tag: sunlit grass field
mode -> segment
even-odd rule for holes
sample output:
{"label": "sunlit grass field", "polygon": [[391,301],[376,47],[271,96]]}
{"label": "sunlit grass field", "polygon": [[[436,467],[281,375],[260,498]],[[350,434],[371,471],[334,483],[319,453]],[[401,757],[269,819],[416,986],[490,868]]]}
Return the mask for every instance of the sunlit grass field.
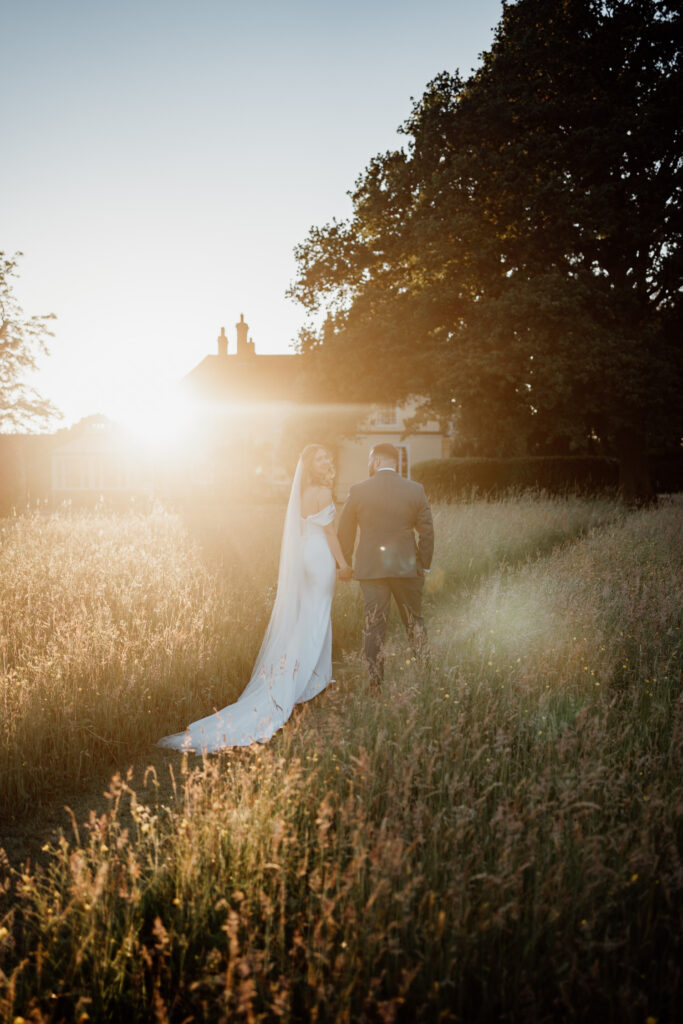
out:
{"label": "sunlit grass field", "polygon": [[429,668],[416,662],[397,627],[392,633],[383,694],[367,694],[358,654],[362,617],[357,585],[339,586],[333,608],[336,684],[301,710],[269,744],[204,759],[154,749],[156,739],[237,698],[249,674],[273,600],[282,509],[267,506],[187,519],[168,514],[27,516],[0,522],[0,837],[58,803],[78,807],[93,780],[118,772],[89,815],[79,811],[60,839],[46,833],[38,864],[15,862],[0,854],[0,1020],[285,1021],[669,1021],[677,1017],[681,976],[681,642],[683,506],[628,513],[610,501],[529,497],[435,507],[436,555],[425,601],[433,652]]}

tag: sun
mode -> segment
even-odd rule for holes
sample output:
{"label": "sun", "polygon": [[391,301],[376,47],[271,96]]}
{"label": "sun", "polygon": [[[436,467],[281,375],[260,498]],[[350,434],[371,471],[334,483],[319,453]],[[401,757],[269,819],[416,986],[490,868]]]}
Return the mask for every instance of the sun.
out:
{"label": "sun", "polygon": [[178,387],[164,391],[160,390],[142,400],[131,403],[117,418],[134,444],[138,445],[148,453],[160,456],[169,456],[182,450],[190,444],[195,424],[192,408]]}

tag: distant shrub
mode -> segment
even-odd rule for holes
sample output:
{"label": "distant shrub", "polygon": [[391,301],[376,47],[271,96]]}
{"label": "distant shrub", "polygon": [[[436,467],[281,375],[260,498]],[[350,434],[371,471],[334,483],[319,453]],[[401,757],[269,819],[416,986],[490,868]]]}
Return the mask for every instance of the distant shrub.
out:
{"label": "distant shrub", "polygon": [[674,493],[683,491],[683,452],[674,454],[667,454],[655,456],[651,462],[651,475],[653,485],[657,493]]}
{"label": "distant shrub", "polygon": [[431,499],[450,499],[474,494],[498,497],[506,492],[536,489],[552,494],[576,493],[595,494],[615,489],[618,484],[618,463],[615,459],[591,456],[532,456],[505,459],[470,457],[426,461],[412,466],[412,478],[423,484]]}

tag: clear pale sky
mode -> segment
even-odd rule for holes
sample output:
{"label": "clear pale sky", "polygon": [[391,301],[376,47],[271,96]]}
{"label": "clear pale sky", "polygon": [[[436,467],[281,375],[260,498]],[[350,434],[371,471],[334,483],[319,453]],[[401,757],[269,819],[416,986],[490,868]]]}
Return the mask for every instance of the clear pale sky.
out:
{"label": "clear pale sky", "polygon": [[429,80],[444,69],[469,73],[489,46],[502,10],[501,0],[349,0],[345,2],[262,0],[0,0],[0,82],[3,101],[0,171],[0,251],[24,251],[15,290],[27,313],[56,313],[55,337],[34,383],[63,410],[66,425],[97,411],[120,419],[143,414],[152,396],[169,387],[215,348],[215,339],[224,324],[234,352],[236,321],[243,312],[259,353],[288,352],[302,323],[302,311],[283,295],[295,274],[293,249],[311,227],[350,214],[347,192],[374,154],[405,144],[396,130]]}

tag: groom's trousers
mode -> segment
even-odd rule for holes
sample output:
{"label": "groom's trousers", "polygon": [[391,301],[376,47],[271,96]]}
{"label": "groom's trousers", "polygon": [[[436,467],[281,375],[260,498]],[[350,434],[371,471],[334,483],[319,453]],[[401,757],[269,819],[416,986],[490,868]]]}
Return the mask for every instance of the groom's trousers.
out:
{"label": "groom's trousers", "polygon": [[424,577],[396,577],[376,579],[360,579],[360,584],[364,602],[364,653],[371,685],[381,686],[384,672],[384,646],[392,594],[395,601],[415,654],[420,657],[426,653],[427,636],[422,613],[422,598]]}

